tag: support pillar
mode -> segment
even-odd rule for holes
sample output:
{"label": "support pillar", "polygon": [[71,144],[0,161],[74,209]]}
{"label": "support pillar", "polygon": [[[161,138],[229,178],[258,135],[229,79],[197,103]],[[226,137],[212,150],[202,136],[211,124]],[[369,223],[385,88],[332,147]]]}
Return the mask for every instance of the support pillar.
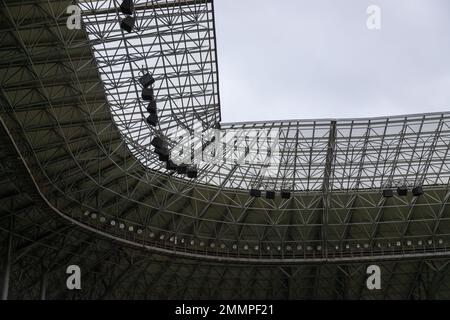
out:
{"label": "support pillar", "polygon": [[13,235],[14,223],[14,217],[12,214],[10,222],[10,229],[8,241],[8,247],[6,259],[5,268],[3,276],[3,284],[2,291],[1,300],[6,300],[8,299],[9,287],[10,276],[12,260]]}
{"label": "support pillar", "polygon": [[42,275],[40,291],[40,300],[46,300],[47,282],[47,274],[44,272]]}

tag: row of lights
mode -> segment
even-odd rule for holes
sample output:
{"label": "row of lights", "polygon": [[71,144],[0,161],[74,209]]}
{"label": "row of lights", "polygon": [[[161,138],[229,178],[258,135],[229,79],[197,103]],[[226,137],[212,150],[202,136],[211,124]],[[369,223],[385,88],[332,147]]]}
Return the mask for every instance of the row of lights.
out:
{"label": "row of lights", "polygon": [[[151,143],[155,148],[155,152],[158,156],[160,161],[166,161],[166,169],[170,171],[174,171],[179,174],[183,175],[187,175],[188,178],[197,178],[198,174],[198,169],[196,165],[188,165],[184,164],[178,165],[173,162],[170,158],[170,154],[166,144],[163,141],[161,137],[155,137]],[[148,102],[147,111],[149,114],[146,119],[146,122],[155,128],[159,122],[157,114],[157,107],[154,95],[154,90],[152,86],[155,81],[151,74],[146,73],[138,80],[143,88],[141,96],[143,100]],[[123,0],[120,9],[121,13],[125,15],[125,18],[121,19],[120,24],[121,29],[122,29],[129,33],[133,30],[135,24],[134,11],[135,13],[133,0]]]}
{"label": "row of lights", "polygon": [[[170,158],[170,153],[167,144],[161,136],[157,135],[152,139],[151,144],[155,148],[154,151],[158,156],[159,160],[166,162],[166,169],[170,171],[175,171],[179,174],[186,175],[190,178],[197,178],[198,174],[197,166],[191,165],[187,165],[183,164],[179,165],[175,164]],[[141,96],[143,100],[148,102],[147,109],[146,109],[149,114],[146,121],[149,125],[154,126],[158,125],[157,107],[156,98],[155,100],[153,85],[155,80],[151,74],[147,72],[139,78],[139,82],[143,88]]]}
{"label": "row of lights", "polygon": [[[404,197],[408,195],[409,190],[407,186],[400,186],[398,187],[397,188],[397,192],[398,196],[400,196]],[[423,195],[424,191],[422,186],[415,186],[411,191],[413,195],[413,196],[418,197],[422,195]],[[387,188],[383,190],[383,197],[386,198],[390,198],[394,196],[394,190],[390,188]]]}
{"label": "row of lights", "polygon": [[[418,197],[424,194],[423,187],[421,186],[417,186],[411,189],[411,193],[412,191],[413,196]],[[408,187],[404,186],[399,186],[401,187],[397,187],[397,194],[404,197],[408,195]],[[257,198],[260,198],[262,195],[262,190],[253,188],[250,191],[250,196]],[[383,189],[383,197],[390,198],[394,196],[394,190],[390,188]],[[267,199],[275,199],[276,191],[272,190],[266,190],[265,195]],[[289,199],[291,196],[291,192],[288,190],[281,190],[280,195],[282,199]]]}
{"label": "row of lights", "polygon": [[[143,229],[139,228],[136,228],[133,226],[128,226],[128,228],[126,228],[127,226],[123,223],[121,222],[119,223],[114,220],[110,220],[109,223],[110,225],[114,227],[115,226],[120,227],[118,228],[123,230],[127,229],[130,232],[134,232],[135,230],[136,229],[136,233],[139,234],[143,234]],[[101,216],[99,217],[97,213],[91,213],[88,211],[87,211],[83,214],[86,216],[94,220],[98,219],[101,223],[106,223],[107,221],[107,219],[105,217]]]}
{"label": "row of lights", "polygon": [[[144,101],[149,102],[146,109],[149,114],[146,119],[146,122],[150,125],[154,127],[158,125],[157,106],[156,100],[154,94],[153,84],[155,83],[155,80],[151,74],[147,72],[139,78],[139,82],[143,88],[141,96]],[[160,161],[166,161],[166,169],[171,170],[177,170],[178,168],[174,162],[170,159],[170,154],[167,145],[161,136],[157,135],[152,139],[151,144],[155,148],[154,150],[155,154],[157,154]]]}
{"label": "row of lights", "polygon": [[154,126],[158,125],[157,106],[156,101],[154,96],[154,92],[153,85],[155,82],[155,80],[151,74],[147,72],[147,73],[143,74],[139,79],[139,83],[141,84],[142,88],[141,99],[149,103],[148,104],[146,109],[149,114],[146,120],[149,125]]}
{"label": "row of lights", "polygon": [[[151,74],[147,72],[142,75],[139,79],[139,83],[141,84],[142,88],[141,98],[148,103],[146,110],[149,114],[146,119],[146,122],[150,125],[155,127],[158,124],[157,105],[154,95],[153,85],[155,80]],[[120,11],[127,16],[121,20],[120,27],[124,30],[130,33],[134,27],[135,19],[132,15],[134,14],[134,5],[133,0],[124,0],[120,6]],[[168,169],[176,168],[173,162],[169,160],[169,152],[162,142],[154,144],[154,142],[151,143],[155,146],[155,153],[158,154],[160,161],[166,161]],[[158,137],[153,140],[155,141],[159,141],[158,139],[162,140]]]}
{"label": "row of lights", "polygon": [[[147,72],[139,78],[139,83],[141,84],[142,88],[141,98],[148,103],[146,110],[149,114],[146,119],[146,122],[150,125],[155,127],[158,123],[157,106],[154,94],[153,84],[155,83],[155,80],[151,74]],[[120,11],[127,16],[121,20],[120,25],[121,28],[129,33],[131,32],[133,28],[135,23],[135,19],[132,15],[134,14],[134,5],[133,0],[124,0],[120,6]],[[169,161],[169,152],[162,143],[155,146],[155,153],[158,154],[160,161]],[[167,166],[173,168],[172,163],[168,164]]]}
{"label": "row of lights", "polygon": [[[135,232],[135,226],[130,226],[126,227],[125,223],[118,223],[114,220],[110,220],[110,226],[117,226],[121,229],[131,232]],[[420,240],[417,241],[417,245],[422,246],[426,244],[432,246],[434,241],[430,239],[426,241]],[[304,249],[302,245],[298,245],[295,247],[297,251],[301,251],[305,249],[309,251],[315,250],[312,246],[308,246]],[[87,211],[84,216],[88,216],[92,219],[96,220],[99,216],[95,213],[91,213]],[[349,250],[353,248],[348,244],[347,244],[341,248],[340,246],[335,246],[334,249],[336,250],[345,249]],[[403,242],[397,241],[394,245],[390,243],[386,243],[388,248],[396,246],[401,247]],[[367,243],[361,246],[359,243],[354,247],[358,249],[365,248],[363,249],[367,249],[371,246]],[[287,245],[284,247],[286,251],[293,251],[294,247],[290,245]],[[177,243],[177,237],[171,236],[168,241]],[[136,233],[140,235],[143,234],[143,230],[140,228],[136,228]],[[200,247],[204,247],[206,244],[203,240],[197,243]],[[106,217],[99,217],[99,222],[106,223]],[[409,240],[405,242],[407,246],[413,246],[413,241]],[[150,232],[149,237],[153,239],[157,236],[154,232]],[[196,240],[190,240],[189,243],[192,247],[196,245]],[[246,244],[241,248],[246,251],[250,249],[249,245]],[[166,239],[166,235],[162,234],[158,238],[162,241]],[[252,248],[256,251],[259,251],[261,247],[258,245],[256,245]],[[234,244],[230,247],[234,250],[238,250],[238,245]],[[210,248],[215,248],[217,246],[214,242],[209,244]],[[314,248],[318,251],[322,251],[322,246],[319,245]],[[443,239],[439,239],[437,244],[441,245],[444,244]],[[218,247],[225,250],[226,245],[222,243]],[[271,246],[267,246],[264,248],[269,252],[272,248]],[[282,246],[276,246],[277,251],[282,251]],[[183,244],[187,241],[183,238],[179,241]],[[377,245],[378,249],[379,248],[383,247],[383,244],[379,243]]]}
{"label": "row of lights", "polygon": [[[175,171],[179,174],[186,175],[190,178],[197,178],[198,174],[197,166],[192,165],[183,165],[185,164],[177,165],[170,158],[170,153],[167,145],[161,136],[156,136],[151,140],[151,145],[155,147],[154,151],[158,156],[159,160],[166,162],[166,169],[170,171]],[[153,86],[155,82],[155,80],[151,74],[147,72],[142,75],[139,79],[139,82],[142,87],[141,98],[148,103],[147,108],[148,115],[146,119],[146,123],[154,127],[158,126],[157,104],[155,99]],[[120,6],[122,13],[129,15],[133,13],[134,9],[133,0],[124,0],[121,6]],[[122,20],[122,24],[126,27],[128,32],[130,25],[125,20],[132,17],[129,16]]]}
{"label": "row of lights", "polygon": [[[260,198],[262,195],[262,191],[258,189],[253,189],[250,189],[250,196],[254,197],[255,198]],[[272,190],[266,190],[265,193],[266,198],[271,200],[275,199],[276,195],[276,191]],[[289,190],[281,190],[280,193],[281,198],[284,199],[290,199],[291,197],[291,191]]]}
{"label": "row of lights", "polygon": [[[154,90],[152,86],[155,81],[152,75],[147,73],[140,77],[139,81],[143,89],[142,92],[142,98],[144,101],[148,101],[147,111],[149,112],[149,116],[147,118],[147,123],[153,126],[156,126],[158,122],[156,102],[154,96]],[[121,20],[120,25],[121,28],[129,33],[131,32],[133,28],[135,23],[135,19],[132,15],[134,14],[134,5],[133,0],[124,0],[120,6],[120,11],[127,16]]]}

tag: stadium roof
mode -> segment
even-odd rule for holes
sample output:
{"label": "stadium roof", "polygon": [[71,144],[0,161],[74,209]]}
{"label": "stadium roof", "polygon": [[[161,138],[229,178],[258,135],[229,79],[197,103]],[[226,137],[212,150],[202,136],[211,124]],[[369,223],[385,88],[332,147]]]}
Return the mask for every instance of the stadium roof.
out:
{"label": "stadium roof", "polygon": [[[82,30],[66,29],[68,1],[28,1],[2,2],[0,63],[2,143],[1,241],[15,246],[2,248],[10,259],[13,254],[17,279],[23,269],[27,274],[23,287],[12,289],[17,298],[28,288],[38,288],[42,272],[33,270],[32,261],[42,260],[42,270],[56,270],[70,261],[89,265],[89,277],[103,279],[103,285],[89,284],[91,297],[132,297],[131,289],[143,273],[151,278],[138,285],[137,296],[147,297],[145,289],[156,282],[159,287],[150,297],[304,297],[340,298],[347,297],[423,297],[422,286],[438,297],[448,296],[448,250],[450,242],[450,177],[449,136],[450,112],[384,118],[345,120],[309,120],[221,124],[222,129],[252,130],[259,127],[280,131],[282,160],[276,177],[268,183],[277,190],[288,185],[293,192],[291,199],[252,198],[248,192],[258,178],[258,169],[251,165],[209,164],[199,168],[199,179],[186,179],[166,172],[149,148],[148,141],[155,131],[143,121],[143,104],[139,98],[136,79],[142,65],[153,69],[160,116],[159,133],[170,134],[182,127],[208,129],[220,122],[220,115],[212,1],[136,1],[137,30],[125,35],[118,30],[119,13],[112,2],[79,2],[84,11]],[[384,293],[363,293],[358,279],[365,276],[364,264],[379,262],[391,275]],[[381,194],[382,186],[398,179],[406,179],[414,185],[423,185],[425,193],[421,196],[383,198]],[[52,297],[70,297],[57,286],[61,274],[49,273],[54,279]],[[432,280],[418,280],[426,268]],[[225,290],[219,293],[212,289],[220,284]]]}

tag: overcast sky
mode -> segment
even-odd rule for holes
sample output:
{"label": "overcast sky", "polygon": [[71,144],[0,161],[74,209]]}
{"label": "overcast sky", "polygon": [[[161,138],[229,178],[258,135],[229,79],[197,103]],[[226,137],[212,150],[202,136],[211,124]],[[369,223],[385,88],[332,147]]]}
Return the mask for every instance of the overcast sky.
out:
{"label": "overcast sky", "polygon": [[[450,111],[450,0],[228,0],[215,0],[215,8],[222,116],[225,122],[264,120],[327,118],[346,118],[443,111]],[[381,9],[381,31],[371,31],[366,27],[368,5],[378,5]]]}

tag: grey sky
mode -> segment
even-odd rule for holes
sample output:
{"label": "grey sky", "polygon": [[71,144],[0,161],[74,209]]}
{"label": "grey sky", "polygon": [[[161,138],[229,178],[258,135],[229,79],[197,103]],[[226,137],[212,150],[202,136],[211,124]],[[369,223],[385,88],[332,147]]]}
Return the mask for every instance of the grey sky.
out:
{"label": "grey sky", "polygon": [[[450,0],[322,0],[215,0],[215,7],[222,115],[225,122],[260,120],[360,117],[402,114],[450,110]],[[371,31],[366,28],[366,8],[372,4],[380,6],[382,11],[382,30]]]}

